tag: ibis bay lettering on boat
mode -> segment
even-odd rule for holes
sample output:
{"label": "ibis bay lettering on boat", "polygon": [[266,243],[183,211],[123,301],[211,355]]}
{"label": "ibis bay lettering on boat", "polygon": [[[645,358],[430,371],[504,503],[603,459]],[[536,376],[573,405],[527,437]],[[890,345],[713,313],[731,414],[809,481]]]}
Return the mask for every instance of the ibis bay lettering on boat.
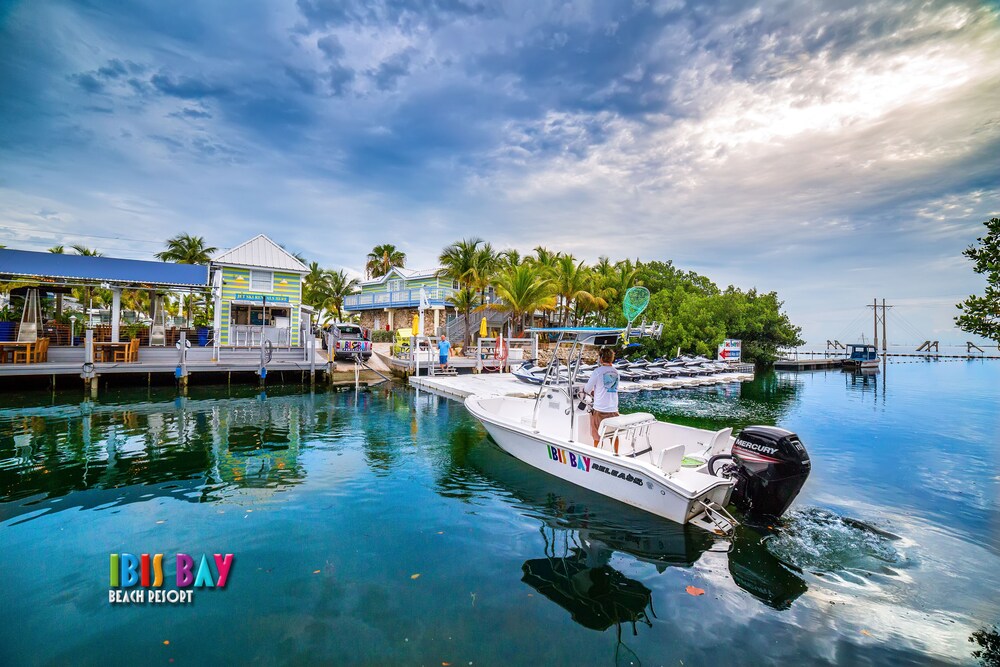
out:
{"label": "ibis bay lettering on boat", "polygon": [[579,469],[585,472],[589,472],[591,468],[591,458],[554,446],[549,445],[548,452],[550,459]]}
{"label": "ibis bay lettering on boat", "polygon": [[642,478],[623,471],[612,468],[599,463],[594,463],[592,468],[618,478],[638,485],[639,486],[643,486],[644,482]]}
{"label": "ibis bay lettering on boat", "polygon": [[165,579],[164,554],[152,554],[110,553],[110,574],[109,603],[114,604],[140,603],[145,604],[185,604],[193,602],[193,588],[226,588],[234,559],[234,554],[213,554],[213,559],[209,559],[207,554],[201,554],[199,560],[186,553],[177,553],[174,559],[174,581],[176,589],[163,590]]}

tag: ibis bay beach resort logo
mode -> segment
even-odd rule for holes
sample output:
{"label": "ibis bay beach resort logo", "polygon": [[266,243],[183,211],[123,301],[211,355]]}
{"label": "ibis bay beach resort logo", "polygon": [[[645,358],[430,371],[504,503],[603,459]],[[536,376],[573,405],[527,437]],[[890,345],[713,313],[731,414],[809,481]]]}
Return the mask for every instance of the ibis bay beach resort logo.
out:
{"label": "ibis bay beach resort logo", "polygon": [[[110,553],[110,586],[108,594],[110,604],[188,604],[193,602],[194,589],[205,588],[224,589],[228,583],[234,559],[233,554],[202,554],[197,558],[185,553],[177,553],[170,562],[164,554],[152,554]],[[168,578],[175,584],[176,588],[165,588]]]}

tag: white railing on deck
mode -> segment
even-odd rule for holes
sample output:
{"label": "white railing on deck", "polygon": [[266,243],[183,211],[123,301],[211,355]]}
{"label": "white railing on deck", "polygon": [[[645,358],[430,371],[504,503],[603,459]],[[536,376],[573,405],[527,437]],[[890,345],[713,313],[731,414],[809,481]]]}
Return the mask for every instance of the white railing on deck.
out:
{"label": "white railing on deck", "polygon": [[[356,294],[345,297],[344,304],[345,308],[355,308],[365,306],[418,305],[420,301],[420,288],[406,290]],[[451,288],[425,288],[428,300],[433,303],[442,304],[457,291]]]}

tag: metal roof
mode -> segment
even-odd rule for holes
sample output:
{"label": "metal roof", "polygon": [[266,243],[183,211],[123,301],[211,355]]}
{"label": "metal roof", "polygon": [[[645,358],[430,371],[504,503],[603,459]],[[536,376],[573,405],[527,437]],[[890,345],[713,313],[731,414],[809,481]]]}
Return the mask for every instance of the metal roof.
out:
{"label": "metal roof", "polygon": [[388,273],[378,278],[363,281],[358,284],[363,285],[374,285],[383,283],[392,278],[391,274],[395,273],[398,277],[407,280],[434,277],[440,274],[440,269],[417,270],[398,267],[392,267]]}
{"label": "metal roof", "polygon": [[63,254],[4,249],[0,249],[0,276],[19,277],[45,282],[49,280],[59,283],[74,282],[108,283],[120,286],[179,288],[208,287],[209,266]]}
{"label": "metal roof", "polygon": [[213,264],[233,265],[280,270],[302,273],[308,273],[309,269],[291,254],[264,234],[260,234],[240,245],[216,255],[212,260]]}

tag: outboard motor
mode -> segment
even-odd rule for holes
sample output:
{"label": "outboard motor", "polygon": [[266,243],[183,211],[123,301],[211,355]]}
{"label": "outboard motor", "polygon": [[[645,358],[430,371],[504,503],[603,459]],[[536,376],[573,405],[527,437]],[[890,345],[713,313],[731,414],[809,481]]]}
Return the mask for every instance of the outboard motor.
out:
{"label": "outboard motor", "polygon": [[811,463],[805,448],[796,434],[783,429],[767,426],[750,426],[743,429],[736,438],[732,450],[732,463],[727,471],[737,480],[730,499],[750,520],[780,517],[799,493],[811,469]]}

